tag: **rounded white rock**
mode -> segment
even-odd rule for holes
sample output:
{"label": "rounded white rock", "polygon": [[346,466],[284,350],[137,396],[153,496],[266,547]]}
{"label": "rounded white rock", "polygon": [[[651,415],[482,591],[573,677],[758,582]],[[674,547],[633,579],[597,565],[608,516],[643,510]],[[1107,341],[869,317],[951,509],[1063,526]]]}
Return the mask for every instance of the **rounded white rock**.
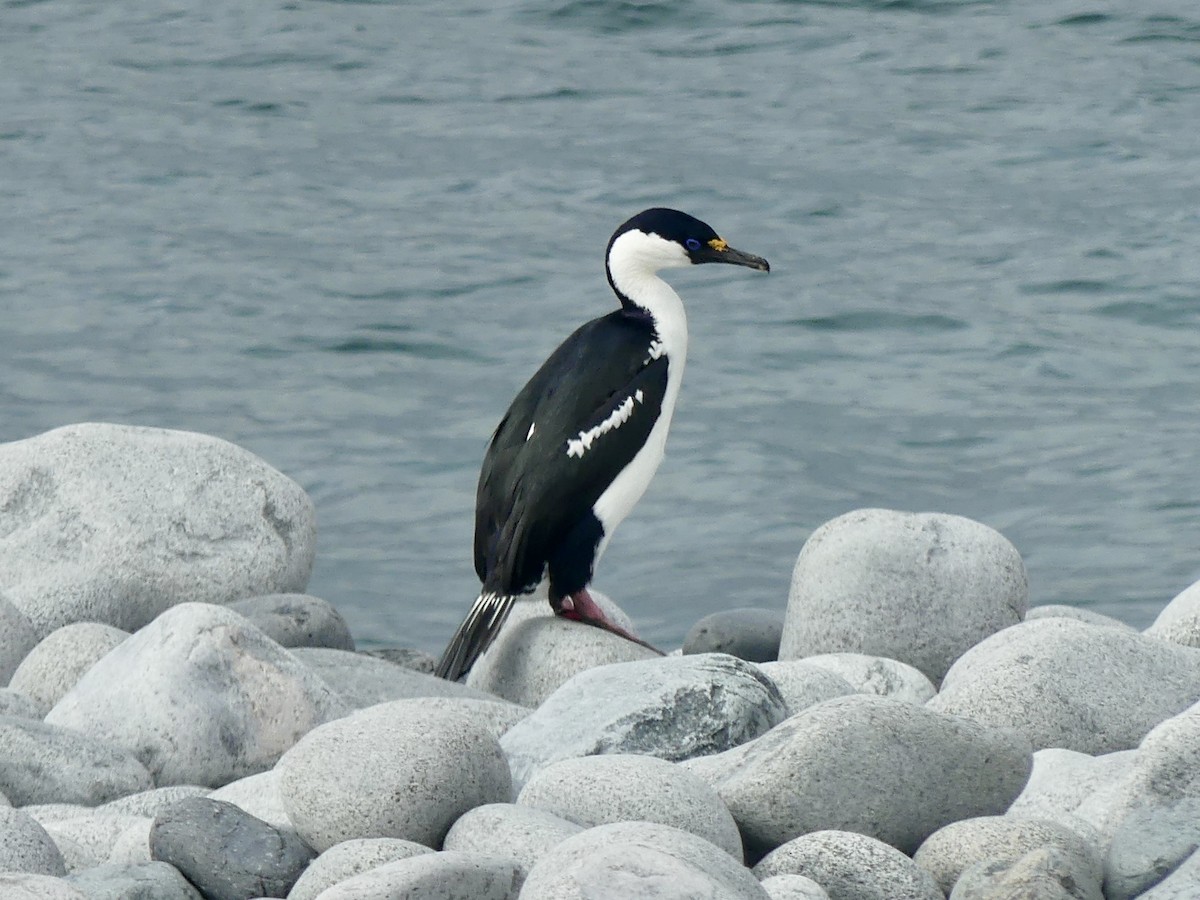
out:
{"label": "rounded white rock", "polygon": [[896,659],[917,667],[936,685],[959,655],[988,635],[1021,620],[1028,605],[1027,576],[1019,553],[1001,533],[970,519],[941,513],[910,513],[881,509],[866,509],[849,512],[822,525],[807,539],[794,567],[779,659],[795,659],[823,653],[851,651]]}
{"label": "rounded white rock", "polygon": [[481,724],[456,712],[428,709],[419,699],[385,702],[314,729],[285,754],[278,764],[283,802],[293,825],[308,844],[320,852],[347,839],[367,837],[397,837],[436,847],[459,815],[476,806],[511,799],[511,782],[508,765],[495,737]]}

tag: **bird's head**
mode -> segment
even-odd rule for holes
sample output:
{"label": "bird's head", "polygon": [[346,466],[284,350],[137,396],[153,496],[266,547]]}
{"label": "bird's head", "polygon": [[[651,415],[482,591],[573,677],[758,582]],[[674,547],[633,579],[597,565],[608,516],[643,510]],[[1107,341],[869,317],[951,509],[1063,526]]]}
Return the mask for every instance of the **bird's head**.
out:
{"label": "bird's head", "polygon": [[707,263],[724,263],[745,266],[762,271],[769,271],[769,264],[764,258],[740,251],[731,247],[706,223],[688,214],[668,208],[650,208],[632,217],[615,231],[608,245],[607,258],[609,269],[633,269],[651,273],[661,269]]}

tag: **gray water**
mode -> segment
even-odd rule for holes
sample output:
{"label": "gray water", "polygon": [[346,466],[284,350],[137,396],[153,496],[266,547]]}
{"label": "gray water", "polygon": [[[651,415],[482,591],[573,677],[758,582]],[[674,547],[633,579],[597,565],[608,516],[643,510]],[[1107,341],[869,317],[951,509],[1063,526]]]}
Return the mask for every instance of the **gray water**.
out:
{"label": "gray water", "polygon": [[592,0],[479,3],[9,2],[0,18],[0,441],[87,419],[205,431],[245,446],[300,482],[318,506],[320,545],[310,590],[340,606],[362,644],[401,643],[438,650],[477,591],[470,553],[475,478],[487,439],[514,392],[567,332],[615,304],[603,279],[602,250],[613,227],[646,205],[674,205],[704,218],[735,246],[770,258],[770,276],[713,266],[669,275],[689,307],[692,351],[666,460],[645,498],[611,543],[596,579],[657,643],[676,644],[695,618],[723,607],[785,604],[791,567],[806,536],[828,518],[864,505],[950,512],[978,518],[1008,535],[1028,563],[1033,602],[1081,604],[1142,626],[1200,571],[1200,11],[1193,0],[759,3]]}

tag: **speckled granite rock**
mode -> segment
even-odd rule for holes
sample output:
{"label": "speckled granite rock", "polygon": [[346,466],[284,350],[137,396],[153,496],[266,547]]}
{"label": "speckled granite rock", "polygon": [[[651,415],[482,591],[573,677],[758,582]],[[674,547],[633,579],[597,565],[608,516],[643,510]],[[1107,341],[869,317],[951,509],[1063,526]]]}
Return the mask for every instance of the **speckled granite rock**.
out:
{"label": "speckled granite rock", "polygon": [[784,614],[782,610],[755,608],[736,608],[712,613],[695,623],[684,638],[683,653],[688,654],[713,652],[724,653],[752,662],[766,662],[778,659],[779,647],[782,634]]}
{"label": "speckled granite rock", "polygon": [[385,864],[418,855],[435,852],[430,848],[411,841],[393,838],[366,838],[346,841],[336,844],[322,853],[311,863],[288,893],[287,900],[314,900],[327,888],[361,873]]}
{"label": "speckled granite rock", "polygon": [[219,785],[267,769],[310,728],[346,713],[344,702],[307,667],[239,615],[223,607],[190,603],[174,607],[133,635],[95,664],[50,712],[45,721],[134,750],[160,785],[181,784]]}
{"label": "speckled granite rock", "polygon": [[937,684],[956,658],[986,636],[1021,621],[1029,602],[1025,568],[1014,546],[995,530],[967,518],[937,513],[910,513],[867,508],[842,515],[819,527],[805,543],[794,569],[779,659],[794,659],[824,653],[850,651],[893,658],[915,666]]}
{"label": "speckled granite rock", "polygon": [[126,639],[129,633],[113,627],[95,622],[80,622],[64,626],[51,633],[30,651],[12,676],[10,687],[23,693],[49,709],[66,693],[93,664]]}
{"label": "speckled granite rock", "polygon": [[124,425],[85,423],[58,428],[32,438],[0,445],[0,532],[7,536],[0,549],[0,588],[29,617],[39,638],[72,621],[100,621],[129,631],[139,628],[173,605],[185,601],[222,603],[257,594],[302,590],[308,581],[315,550],[315,516],[312,502],[298,485],[243,448],[203,434]]}
{"label": "speckled granite rock", "polygon": [[777,848],[754,867],[754,874],[760,878],[791,873],[807,877],[821,885],[834,900],[944,900],[944,896],[931,875],[894,847],[862,834],[835,830],[822,830],[803,835]]}
{"label": "speckled granite rock", "polygon": [[311,595],[296,593],[282,593],[248,597],[229,604],[229,608],[246,617],[270,638],[285,647],[321,647],[351,651],[355,649],[354,640],[341,614],[327,601]]}

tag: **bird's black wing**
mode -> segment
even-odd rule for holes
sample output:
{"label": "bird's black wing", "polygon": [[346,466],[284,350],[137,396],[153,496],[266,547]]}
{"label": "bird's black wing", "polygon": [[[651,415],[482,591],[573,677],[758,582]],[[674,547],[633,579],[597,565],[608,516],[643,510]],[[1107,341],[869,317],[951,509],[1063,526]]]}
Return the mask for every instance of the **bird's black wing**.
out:
{"label": "bird's black wing", "polygon": [[560,345],[515,398],[492,439],[482,467],[477,494],[475,542],[475,566],[486,590],[505,595],[530,591],[541,579],[550,549],[588,511],[611,482],[643,446],[661,412],[667,381],[668,358],[650,354],[655,335],[651,321],[618,311],[585,324]]}

